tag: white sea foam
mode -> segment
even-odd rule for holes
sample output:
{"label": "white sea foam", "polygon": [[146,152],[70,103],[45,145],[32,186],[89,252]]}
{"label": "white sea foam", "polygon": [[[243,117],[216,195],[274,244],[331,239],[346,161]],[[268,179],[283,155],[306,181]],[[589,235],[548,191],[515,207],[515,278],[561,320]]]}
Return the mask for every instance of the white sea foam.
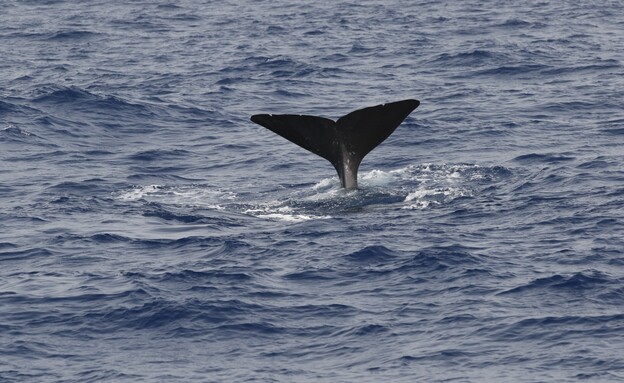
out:
{"label": "white sea foam", "polygon": [[392,182],[396,177],[392,172],[390,172],[379,170],[373,170],[368,172],[361,175],[360,180],[362,186],[370,186],[375,187],[386,186]]}
{"label": "white sea foam", "polygon": [[193,185],[175,186],[153,185],[145,185],[143,186],[137,186],[121,193],[116,198],[126,201],[135,201],[143,199],[168,204],[219,209],[223,209],[222,204],[233,201],[237,197],[235,193],[206,187]]}
{"label": "white sea foam", "polygon": [[449,165],[424,164],[416,166],[410,166],[392,171],[403,178],[402,182],[411,183],[415,183],[415,188],[409,187],[409,191],[404,200],[406,204],[403,209],[421,209],[443,204],[448,203],[460,197],[472,196],[474,193],[471,183],[476,180],[483,178],[481,168],[477,165],[464,164],[454,165]]}
{"label": "white sea foam", "polygon": [[5,131],[17,133],[26,136],[33,136],[33,134],[23,129],[17,127],[11,124],[7,124],[3,129],[2,127],[2,131]]}
{"label": "white sea foam", "polygon": [[275,206],[270,203],[264,206],[260,206],[245,210],[243,213],[266,219],[284,221],[296,223],[316,219],[323,219],[332,218],[329,216],[316,216],[305,214],[300,214],[291,207],[287,206]]}
{"label": "white sea foam", "polygon": [[[189,185],[171,186],[154,184],[137,186],[118,194],[116,198],[126,201],[144,200],[179,206],[204,208],[220,210],[230,210],[267,219],[291,222],[330,218],[327,212],[332,209],[330,205],[340,209],[342,205],[346,208],[354,204],[367,203],[366,199],[388,196],[403,198],[403,209],[421,209],[448,203],[454,199],[475,194],[470,185],[472,181],[483,178],[483,173],[478,165],[461,164],[451,165],[422,164],[408,166],[387,171],[376,169],[360,174],[360,185],[366,192],[343,190],[335,177],[324,178],[306,190],[296,192],[278,200],[264,202],[256,200],[240,201],[235,193],[200,185]],[[372,189],[374,194],[366,193],[367,187]]]}
{"label": "white sea foam", "polygon": [[325,189],[333,186],[336,181],[335,182],[335,177],[330,177],[332,178],[327,178],[323,179],[313,186],[312,189],[316,190],[321,189]]}
{"label": "white sea foam", "polygon": [[153,194],[157,192],[162,186],[158,185],[147,185],[143,186],[138,186],[130,190],[123,192],[117,196],[117,199],[128,201],[133,201],[138,200],[149,194]]}

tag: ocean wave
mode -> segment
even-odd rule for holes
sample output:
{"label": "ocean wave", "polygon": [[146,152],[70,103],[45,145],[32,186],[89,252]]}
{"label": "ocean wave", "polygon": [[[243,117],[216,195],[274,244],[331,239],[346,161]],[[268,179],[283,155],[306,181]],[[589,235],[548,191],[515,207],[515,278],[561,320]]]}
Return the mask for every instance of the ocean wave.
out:
{"label": "ocean wave", "polygon": [[553,164],[561,162],[568,162],[577,159],[574,157],[563,154],[550,153],[548,154],[531,153],[515,157],[514,161],[525,163],[546,163]]}
{"label": "ocean wave", "polygon": [[602,276],[598,275],[594,276],[578,273],[566,278],[561,275],[555,275],[550,277],[537,279],[523,286],[516,287],[500,294],[517,294],[539,290],[542,294],[549,290],[554,291],[563,291],[567,290],[572,291],[590,289],[607,284],[609,281]]}
{"label": "ocean wave", "polygon": [[11,103],[0,100],[0,114],[14,113],[15,112],[19,110],[19,106],[16,105]]}
{"label": "ocean wave", "polygon": [[150,112],[147,106],[137,103],[133,103],[114,96],[101,96],[75,86],[71,87],[55,86],[51,86],[40,88],[36,91],[41,94],[31,100],[36,104],[57,105],[70,104],[87,106],[91,106],[91,110],[95,113],[100,113],[103,111],[127,112],[140,113],[141,115],[148,116]]}
{"label": "ocean wave", "polygon": [[153,149],[151,150],[143,150],[129,156],[128,159],[135,161],[142,161],[146,162],[159,161],[163,161],[169,159],[173,159],[187,156],[191,153],[189,151],[180,149]]}
{"label": "ocean wave", "polygon": [[524,319],[500,326],[491,333],[491,337],[499,341],[522,341],[530,338],[534,341],[559,342],[565,339],[573,339],[584,333],[590,336],[595,336],[603,338],[607,338],[611,336],[616,332],[612,326],[624,321],[624,315],[620,314],[612,315],[593,315],[579,316],[575,315],[559,316],[541,316]]}
{"label": "ocean wave", "polygon": [[470,254],[475,250],[461,245],[451,245],[449,246],[439,246],[423,249],[409,259],[396,266],[395,271],[417,270],[428,271],[436,271],[438,272],[449,269],[458,269],[462,271],[466,266],[474,267],[483,263],[481,256]]}
{"label": "ocean wave", "polygon": [[507,20],[499,25],[497,26],[504,28],[523,28],[536,25],[540,25],[542,26],[545,24],[538,23],[534,23],[530,22],[520,19],[516,18],[512,18]]}
{"label": "ocean wave", "polygon": [[0,257],[3,261],[24,260],[32,260],[38,258],[45,258],[54,256],[55,253],[48,249],[44,248],[32,248],[28,249],[11,251],[4,251],[0,252]]}
{"label": "ocean wave", "polygon": [[353,262],[362,264],[377,263],[379,264],[391,262],[400,256],[400,255],[384,246],[380,245],[373,246],[368,246],[355,252],[345,255],[344,258]]}
{"label": "ocean wave", "polygon": [[479,65],[487,65],[489,66],[497,62],[504,62],[509,59],[508,56],[503,53],[489,50],[481,50],[477,49],[469,52],[451,53],[440,53],[433,61],[434,63],[457,66],[461,67]]}
{"label": "ocean wave", "polygon": [[480,70],[469,72],[468,76],[501,77],[505,77],[516,76],[521,77],[528,74],[539,74],[539,72],[546,70],[550,68],[548,65],[538,64],[526,64],[522,65],[518,65],[514,66],[506,65]]}
{"label": "ocean wave", "polygon": [[29,145],[34,145],[53,148],[58,146],[39,136],[25,129],[12,125],[8,125],[3,128],[0,128],[0,141],[11,141],[11,142]]}
{"label": "ocean wave", "polygon": [[542,71],[542,74],[549,76],[556,76],[577,74],[585,72],[588,73],[593,73],[601,71],[605,71],[606,72],[616,70],[622,68],[622,64],[615,60],[609,59],[611,60],[602,60],[595,64],[587,65],[581,65],[566,67],[558,67],[546,69]]}
{"label": "ocean wave", "polygon": [[52,34],[47,38],[50,40],[82,40],[91,38],[99,35],[100,34],[91,31],[83,30],[70,30],[68,31],[59,31]]}

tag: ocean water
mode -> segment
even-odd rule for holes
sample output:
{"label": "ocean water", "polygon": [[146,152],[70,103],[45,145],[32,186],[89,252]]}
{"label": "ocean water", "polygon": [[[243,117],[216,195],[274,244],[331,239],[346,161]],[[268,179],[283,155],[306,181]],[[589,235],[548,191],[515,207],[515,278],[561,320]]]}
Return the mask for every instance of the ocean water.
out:
{"label": "ocean water", "polygon": [[[0,382],[624,382],[624,4],[620,1],[591,2],[431,1],[386,1],[346,2],[138,0],[129,1],[7,0],[0,2]],[[331,164],[248,120],[255,113],[298,113],[337,118],[355,109],[407,98],[418,98],[422,105],[361,164],[358,191],[344,192]]]}

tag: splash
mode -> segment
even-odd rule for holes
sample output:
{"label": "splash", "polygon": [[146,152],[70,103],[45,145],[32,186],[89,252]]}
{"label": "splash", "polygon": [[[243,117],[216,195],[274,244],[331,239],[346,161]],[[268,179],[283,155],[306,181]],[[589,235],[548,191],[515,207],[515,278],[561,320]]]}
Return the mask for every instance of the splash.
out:
{"label": "splash", "polygon": [[507,176],[510,172],[502,167],[488,167],[472,164],[420,164],[387,171],[376,169],[361,174],[359,190],[347,191],[341,188],[335,177],[325,178],[308,187],[268,191],[264,193],[240,194],[206,185],[182,185],[178,186],[150,185],[136,186],[121,192],[116,196],[117,200],[154,202],[164,205],[169,205],[184,209],[212,209],[247,215],[269,220],[296,223],[312,220],[325,219],[382,207],[406,209],[427,209],[447,206],[460,198],[477,196],[483,188]]}

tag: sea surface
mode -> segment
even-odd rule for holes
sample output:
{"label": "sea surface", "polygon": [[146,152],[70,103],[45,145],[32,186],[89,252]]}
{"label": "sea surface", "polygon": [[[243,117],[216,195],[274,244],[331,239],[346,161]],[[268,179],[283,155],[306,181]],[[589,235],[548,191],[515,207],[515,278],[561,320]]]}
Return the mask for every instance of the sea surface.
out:
{"label": "sea surface", "polygon": [[[0,382],[624,382],[624,3],[620,1],[330,1],[4,0],[0,2]],[[344,192],[331,164],[248,120],[255,113],[311,114],[335,119],[358,108],[412,98],[422,103],[389,138],[366,157],[359,170],[360,190]]]}

